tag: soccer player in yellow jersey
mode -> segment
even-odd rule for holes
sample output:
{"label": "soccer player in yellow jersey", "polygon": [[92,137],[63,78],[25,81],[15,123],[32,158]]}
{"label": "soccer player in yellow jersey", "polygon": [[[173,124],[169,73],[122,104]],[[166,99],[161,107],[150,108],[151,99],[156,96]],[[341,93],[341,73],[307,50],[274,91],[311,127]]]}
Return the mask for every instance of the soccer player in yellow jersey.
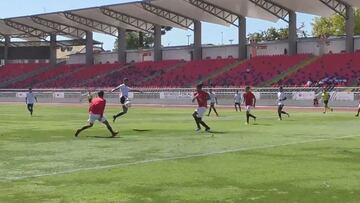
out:
{"label": "soccer player in yellow jersey", "polygon": [[331,109],[328,104],[331,96],[330,95],[325,88],[324,90],[323,88],[323,92],[321,96],[322,99],[324,104],[324,113],[323,111],[324,115],[327,111],[328,110],[333,111],[332,107]]}

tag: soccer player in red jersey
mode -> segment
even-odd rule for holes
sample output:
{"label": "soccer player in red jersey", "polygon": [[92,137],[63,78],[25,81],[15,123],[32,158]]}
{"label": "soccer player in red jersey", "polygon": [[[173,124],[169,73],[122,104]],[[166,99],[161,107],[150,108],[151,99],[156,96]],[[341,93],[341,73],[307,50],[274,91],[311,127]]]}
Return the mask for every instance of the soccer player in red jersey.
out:
{"label": "soccer player in red jersey", "polygon": [[255,108],[256,102],[256,98],[254,94],[250,91],[250,87],[246,87],[245,92],[243,95],[244,101],[246,108],[246,124],[249,124],[249,118],[252,117],[256,122],[256,117],[250,113],[252,108]]}
{"label": "soccer player in red jersey", "polygon": [[198,107],[193,114],[193,117],[196,123],[197,127],[196,131],[200,131],[201,129],[200,123],[204,128],[205,126],[205,131],[209,132],[210,131],[210,127],[206,125],[204,121],[202,119],[207,109],[208,104],[207,103],[210,98],[208,93],[202,90],[203,85],[202,84],[198,84],[196,88],[196,93],[195,91],[194,96],[192,102],[196,102],[194,101],[196,100],[198,104]]}
{"label": "soccer player in red jersey", "polygon": [[105,92],[101,91],[99,92],[98,93],[98,97],[93,99],[90,99],[89,97],[89,101],[91,100],[90,106],[89,109],[89,116],[88,125],[86,125],[76,131],[75,136],[76,137],[78,137],[80,133],[84,130],[91,128],[94,124],[96,120],[106,125],[107,129],[111,132],[113,138],[114,137],[119,133],[114,131],[113,130],[109,123],[104,116],[104,112],[106,104],[106,100],[104,98],[104,93]]}

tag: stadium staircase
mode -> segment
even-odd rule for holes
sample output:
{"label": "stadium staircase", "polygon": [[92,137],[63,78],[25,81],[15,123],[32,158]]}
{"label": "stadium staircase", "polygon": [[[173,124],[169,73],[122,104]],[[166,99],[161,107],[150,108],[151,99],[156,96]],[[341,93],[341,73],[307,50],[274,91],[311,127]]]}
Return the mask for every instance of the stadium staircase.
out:
{"label": "stadium staircase", "polygon": [[186,62],[184,61],[178,61],[180,62],[167,68],[163,70],[158,71],[152,75],[151,75],[147,77],[146,77],[138,82],[135,83],[136,86],[140,86],[145,83],[147,82],[155,79],[162,76],[162,75],[167,73],[170,72],[174,71],[179,68],[180,68],[186,64]]}
{"label": "stadium staircase", "polygon": [[[45,65],[41,65],[37,68],[29,72],[26,72],[22,73],[19,75],[8,80],[6,80],[0,83],[0,88],[8,88],[12,85],[16,83],[28,79],[26,78],[30,78],[47,71],[51,69],[52,67],[48,64],[43,64]],[[25,66],[28,64],[21,64]],[[35,64],[30,64],[33,65]]]}
{"label": "stadium staircase", "polygon": [[321,57],[317,56],[311,55],[311,56],[300,63],[295,65],[295,66],[289,68],[288,70],[273,78],[260,84],[260,86],[266,87],[281,83],[281,81],[302,69],[309,65],[313,63]]}
{"label": "stadium staircase", "polygon": [[211,84],[211,80],[214,78],[218,77],[223,74],[230,71],[235,68],[244,63],[247,60],[242,60],[240,61],[235,61],[234,63],[227,65],[224,67],[218,69],[213,72],[206,77],[201,80],[198,80],[196,81],[191,85],[195,85],[201,83],[205,83],[209,81]]}

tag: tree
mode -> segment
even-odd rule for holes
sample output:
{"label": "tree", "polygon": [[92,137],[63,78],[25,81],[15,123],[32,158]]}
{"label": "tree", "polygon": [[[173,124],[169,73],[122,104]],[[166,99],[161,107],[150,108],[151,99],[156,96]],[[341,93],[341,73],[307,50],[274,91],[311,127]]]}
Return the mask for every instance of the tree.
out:
{"label": "tree", "polygon": [[248,38],[255,40],[256,42],[263,41],[268,41],[281,40],[288,39],[288,34],[289,36],[288,30],[287,28],[283,28],[277,29],[273,27],[271,27],[265,31],[257,32],[248,34]]}
{"label": "tree", "polygon": [[[154,37],[153,35],[149,33],[145,33],[132,31],[127,31],[126,37],[127,45],[127,49],[132,49],[147,48],[151,48],[154,44]],[[162,27],[161,35],[162,34],[163,36],[167,32],[172,30],[172,27]],[[118,42],[117,38],[114,44],[114,50],[117,50]]]}
{"label": "tree", "polygon": [[[329,36],[333,36],[342,35],[346,34],[345,27],[345,18],[338,14],[328,17],[320,17],[315,18],[313,24],[312,22],[313,28],[312,32],[315,37],[324,36],[322,35]],[[359,35],[360,33],[360,9],[355,9],[355,35]]]}

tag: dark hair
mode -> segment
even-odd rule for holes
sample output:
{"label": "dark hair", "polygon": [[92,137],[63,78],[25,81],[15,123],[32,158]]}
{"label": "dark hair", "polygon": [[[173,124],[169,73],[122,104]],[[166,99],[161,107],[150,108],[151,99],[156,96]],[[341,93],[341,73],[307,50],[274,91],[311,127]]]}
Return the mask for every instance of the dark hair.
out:
{"label": "dark hair", "polygon": [[129,80],[127,79],[129,78],[124,78],[123,80],[124,82]]}
{"label": "dark hair", "polygon": [[197,85],[196,88],[202,89],[203,88],[203,84],[201,83]]}
{"label": "dark hair", "polygon": [[98,96],[102,98],[103,96],[104,98],[104,91],[99,91],[98,94]]}

